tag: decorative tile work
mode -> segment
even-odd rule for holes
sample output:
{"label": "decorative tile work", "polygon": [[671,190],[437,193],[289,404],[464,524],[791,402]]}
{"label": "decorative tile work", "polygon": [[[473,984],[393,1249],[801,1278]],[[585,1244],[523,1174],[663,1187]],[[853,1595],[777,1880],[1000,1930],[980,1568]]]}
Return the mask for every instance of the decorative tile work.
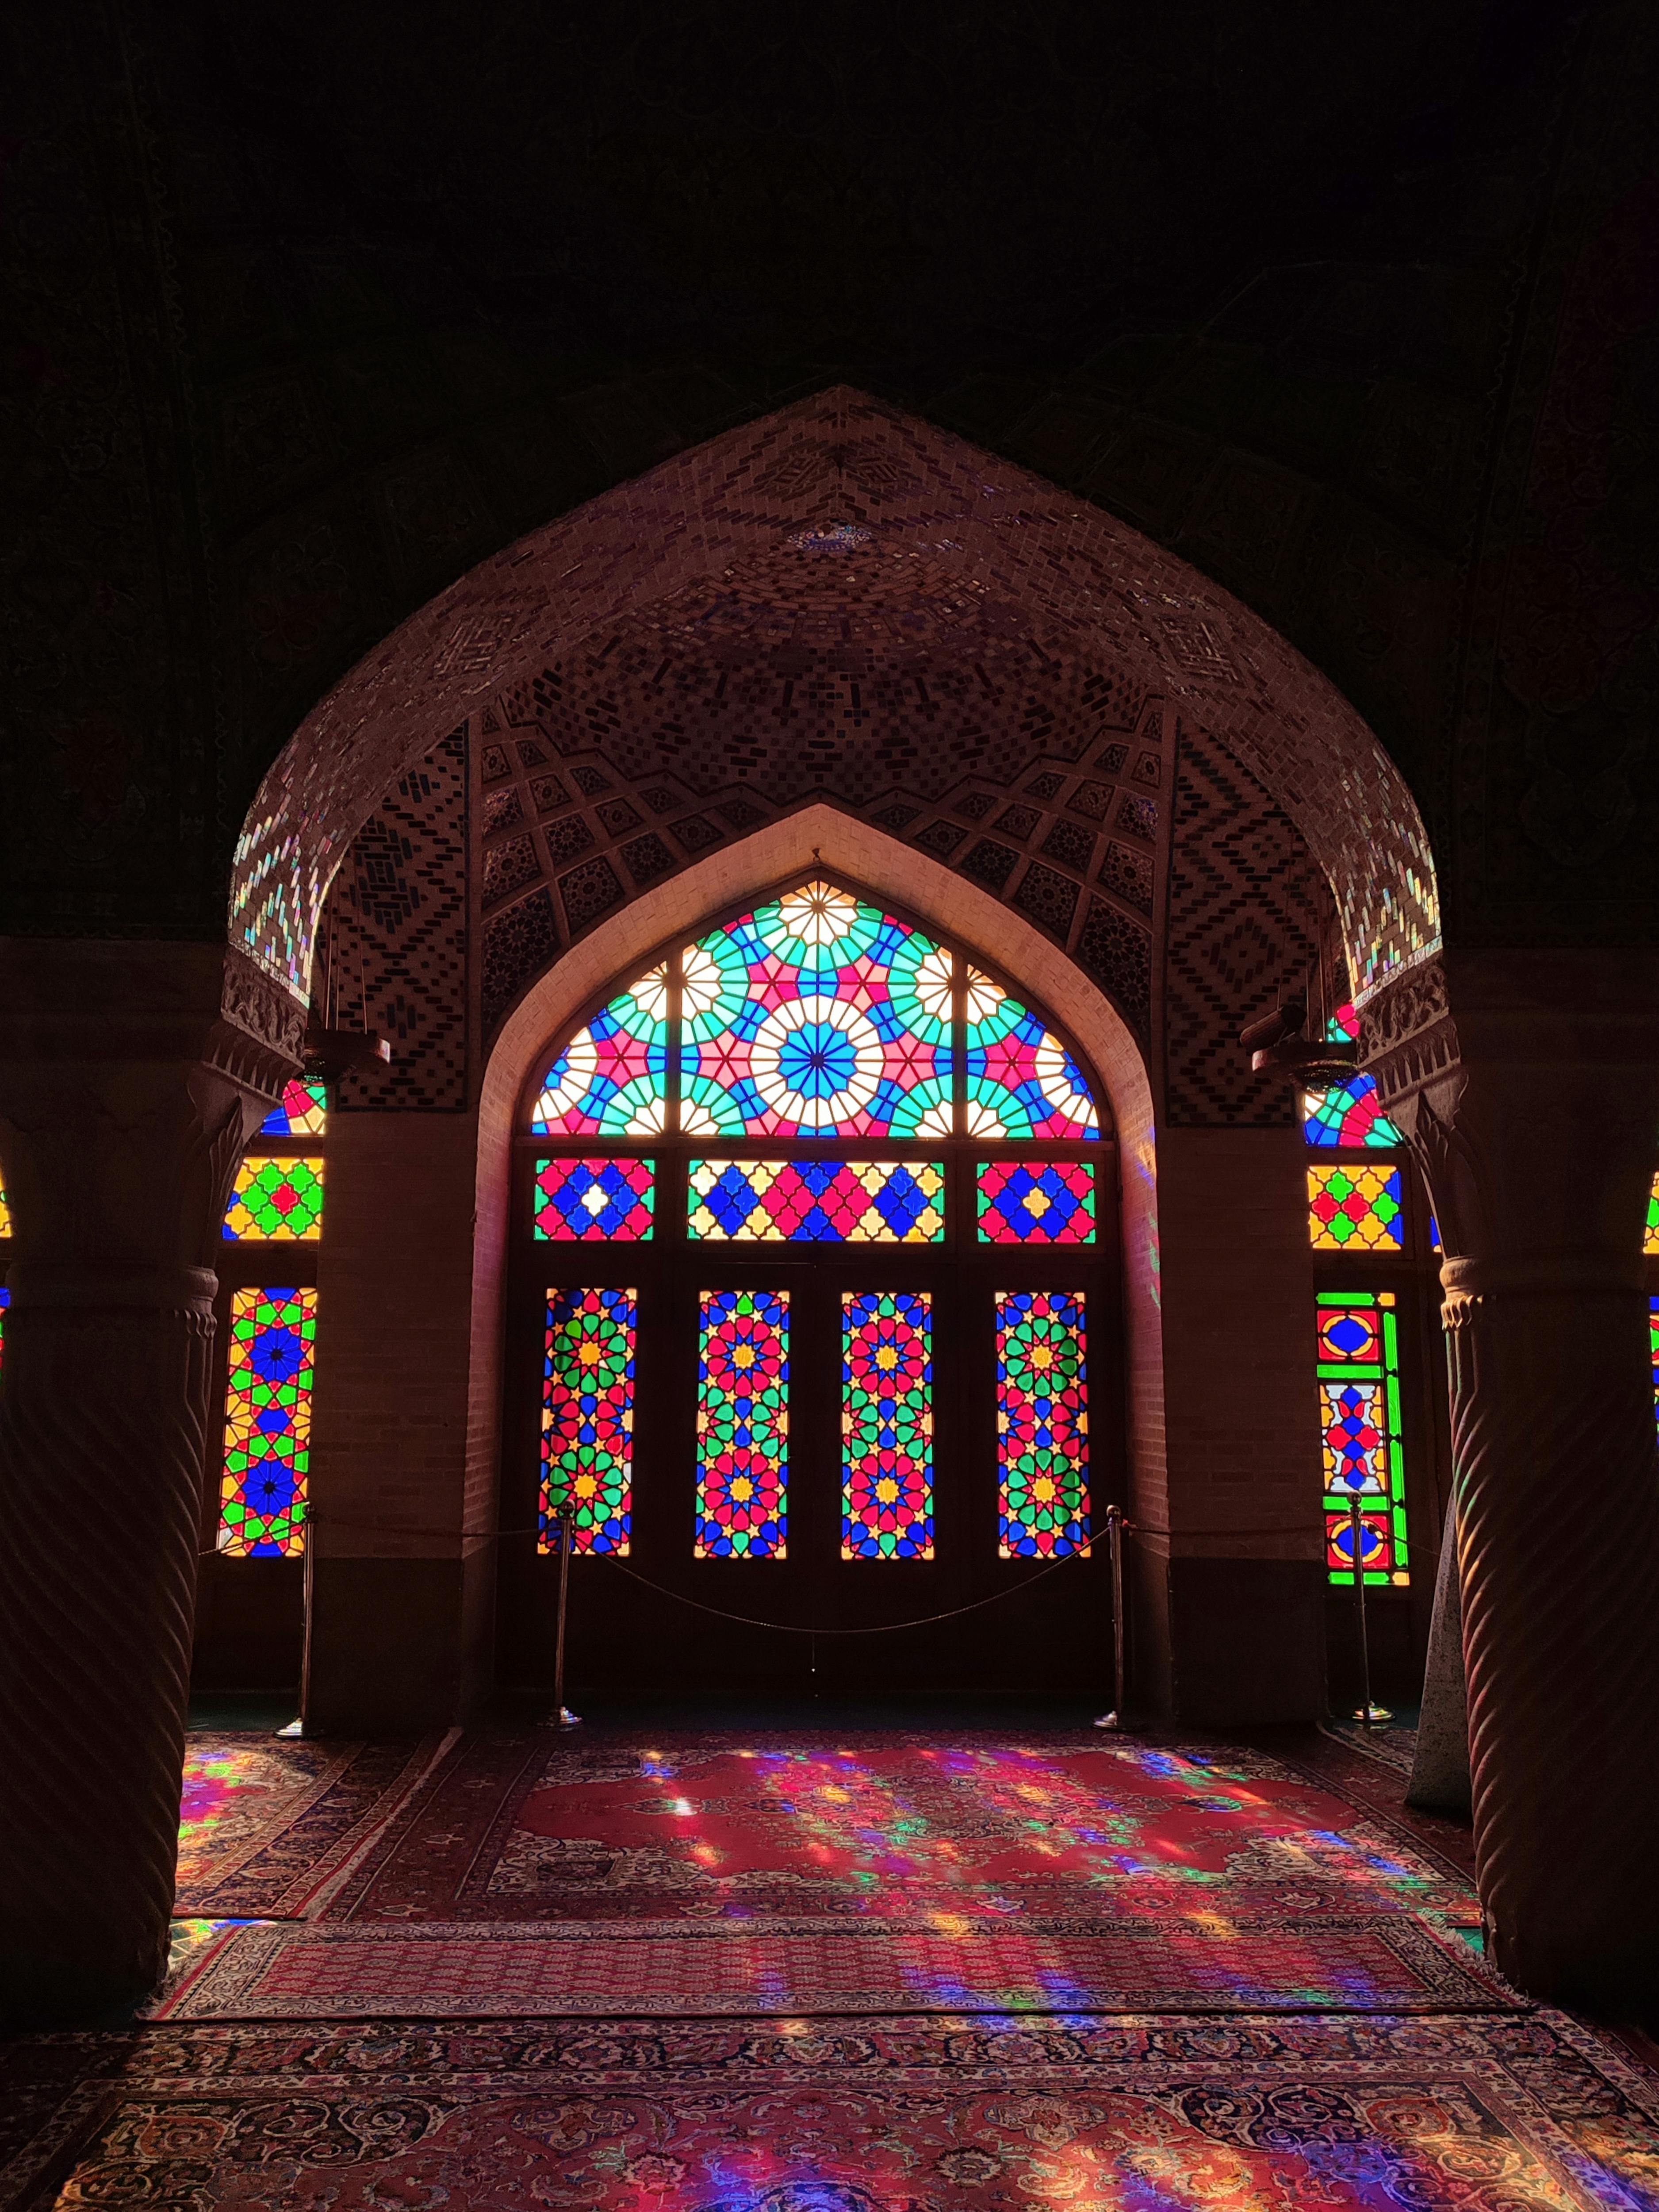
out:
{"label": "decorative tile work", "polygon": [[1102,887],[1146,915],[1151,915],[1153,904],[1153,867],[1151,855],[1113,842],[1108,844],[1097,878]]}
{"label": "decorative tile work", "polygon": [[963,872],[990,890],[1000,891],[1017,862],[1019,855],[1009,848],[990,840],[979,840],[960,862]]}
{"label": "decorative tile work", "polygon": [[[339,1079],[336,1101],[338,1109],[459,1111],[468,1103],[468,738],[462,727],[437,746],[390,792],[356,837],[336,878],[325,908],[326,977],[336,1025],[368,1030],[391,1040],[391,1066],[349,1070]],[[502,871],[530,881],[539,871],[528,848]],[[527,836],[493,848],[485,866],[500,854],[531,844]]]}
{"label": "decorative tile work", "polygon": [[1072,922],[1081,893],[1076,883],[1038,862],[1028,866],[1014,893],[1014,904],[1064,942]]}
{"label": "decorative tile work", "polygon": [[595,842],[594,833],[584,817],[578,813],[544,825],[543,833],[550,861],[555,869],[591,848]]}
{"label": "decorative tile work", "polygon": [[1329,897],[1317,865],[1289,817],[1215,738],[1182,725],[1175,794],[1165,976],[1166,1118],[1172,1126],[1272,1127],[1295,1119],[1293,1090],[1273,1073],[1255,1074],[1238,1038],[1239,1028],[1302,983],[1317,948]]}
{"label": "decorative tile work", "polygon": [[541,872],[532,839],[527,836],[512,838],[489,848],[485,854],[482,881],[482,901],[487,908],[539,878]]}
{"label": "decorative tile work", "polygon": [[1095,841],[1094,834],[1076,823],[1061,817],[1055,822],[1043,840],[1040,848],[1044,854],[1080,873],[1086,871],[1092,857]]}
{"label": "decorative tile work", "polygon": [[604,858],[596,858],[559,878],[559,890],[564,907],[567,926],[572,937],[621,901],[624,894],[614,871]]}
{"label": "decorative tile work", "polygon": [[1074,950],[1076,960],[1111,999],[1144,1042],[1150,1037],[1153,935],[1102,900],[1093,899]]}
{"label": "decorative tile work", "polygon": [[[545,766],[558,754],[584,794],[678,779],[691,805],[742,829],[819,790],[857,811],[889,803],[893,759],[902,753],[913,799],[940,809],[971,775],[989,814],[1041,758],[1050,775],[1063,742],[1105,788],[1135,747],[1135,778],[1152,789],[1155,758],[1141,726],[1147,700],[1174,694],[1267,786],[1289,791],[1321,862],[1343,887],[1341,922],[1360,996],[1438,942],[1432,866],[1416,810],[1398,776],[1341,696],[1245,609],[1114,518],[860,393],[825,392],[665,463],[472,571],[336,689],[306,725],[261,790],[236,857],[233,939],[265,968],[304,987],[314,913],[365,784],[391,782],[419,738],[493,689],[516,732],[512,750]],[[588,925],[619,898],[596,872],[576,902]],[[1002,865],[983,843],[970,848],[969,873],[991,883]],[[1117,802],[1080,788],[1071,811],[1100,821]],[[1155,815],[1130,813],[1129,835],[1159,834]],[[751,797],[728,798],[735,769]]]}
{"label": "decorative tile work", "polygon": [[481,1018],[487,1030],[511,1006],[525,982],[548,965],[560,950],[560,939],[551,893],[544,887],[518,904],[492,917],[484,926],[481,963]]}

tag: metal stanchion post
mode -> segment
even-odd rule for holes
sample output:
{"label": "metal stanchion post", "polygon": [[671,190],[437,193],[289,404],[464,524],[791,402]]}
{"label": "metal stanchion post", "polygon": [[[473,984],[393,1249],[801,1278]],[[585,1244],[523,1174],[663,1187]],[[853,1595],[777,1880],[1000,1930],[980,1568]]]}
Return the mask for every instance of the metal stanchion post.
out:
{"label": "metal stanchion post", "polygon": [[1363,1528],[1360,1501],[1358,1494],[1351,1494],[1349,1506],[1350,1541],[1354,1575],[1363,1703],[1352,1717],[1366,1726],[1387,1723],[1393,1717],[1390,1711],[1372,1703],[1370,1678],[1365,1588],[1363,1563]]}
{"label": "metal stanchion post", "polygon": [[557,1613],[554,1726],[565,1730],[581,1725],[580,1718],[567,1709],[565,1701],[565,1668],[568,1594],[568,1571],[573,1537],[573,1508],[567,1500],[560,1510],[560,1572]]}
{"label": "metal stanchion post", "polygon": [[1107,1534],[1112,1587],[1114,1667],[1114,1706],[1111,1711],[1096,1718],[1094,1724],[1099,1729],[1120,1732],[1124,1729],[1125,1687],[1125,1632],[1122,1543],[1123,1518],[1121,1509],[1114,1503],[1106,1508]]}
{"label": "metal stanchion post", "polygon": [[306,1734],[305,1707],[308,1697],[313,1618],[316,1516],[308,1507],[302,1528],[302,1647],[300,1669],[300,1716],[274,1732],[281,1739],[303,1739]]}

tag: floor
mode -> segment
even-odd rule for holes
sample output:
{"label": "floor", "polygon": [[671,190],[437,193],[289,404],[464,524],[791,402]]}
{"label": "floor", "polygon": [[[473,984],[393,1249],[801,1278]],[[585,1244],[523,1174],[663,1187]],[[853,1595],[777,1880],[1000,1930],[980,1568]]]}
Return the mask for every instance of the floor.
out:
{"label": "floor", "polygon": [[187,1774],[173,1973],[147,2017],[122,2028],[32,2038],[0,2050],[0,2205],[361,2208],[577,2206],[608,2212],[948,2212],[1051,2205],[1255,2212],[1268,2206],[1659,2207],[1659,2083],[1643,2039],[1524,2003],[1489,1971],[1480,1949],[1466,1826],[1403,1808],[1402,1744],[1302,1729],[1214,1740],[1102,1735],[1084,1710],[596,1711],[569,1735],[513,1718],[409,1744],[297,1743],[229,1711],[199,1715]]}

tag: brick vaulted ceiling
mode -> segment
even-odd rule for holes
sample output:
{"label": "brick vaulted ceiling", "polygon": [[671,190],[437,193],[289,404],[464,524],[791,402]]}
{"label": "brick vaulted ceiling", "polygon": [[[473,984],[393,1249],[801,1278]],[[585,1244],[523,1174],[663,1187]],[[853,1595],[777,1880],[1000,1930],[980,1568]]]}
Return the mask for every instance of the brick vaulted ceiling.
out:
{"label": "brick vaulted ceiling", "polygon": [[470,720],[482,790],[485,1013],[500,1012],[532,974],[643,885],[794,805],[826,798],[966,871],[1066,944],[1146,1036],[1177,725],[1219,740],[1288,812],[1335,888],[1351,963],[1361,982],[1419,958],[1437,938],[1434,872],[1415,804],[1368,730],[1329,684],[1242,605],[1117,520],[935,428],[843,386],[683,454],[483,563],[398,631],[320,705],[269,775],[248,817],[233,902],[233,940],[303,991],[318,905],[340,857],[385,789],[463,717]]}

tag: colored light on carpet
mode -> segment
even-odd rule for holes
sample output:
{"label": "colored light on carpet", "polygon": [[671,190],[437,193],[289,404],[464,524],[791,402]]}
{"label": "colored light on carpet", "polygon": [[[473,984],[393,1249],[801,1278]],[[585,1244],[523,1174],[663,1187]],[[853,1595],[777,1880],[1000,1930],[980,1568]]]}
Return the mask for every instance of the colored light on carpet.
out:
{"label": "colored light on carpet", "polygon": [[937,1243],[944,1237],[944,1169],[941,1163],[693,1160],[690,1162],[687,1236],[695,1242],[779,1241]]}
{"label": "colored light on carpet", "polygon": [[699,1389],[697,1429],[699,1471],[694,1555],[699,1558],[783,1559],[786,1554],[790,1294],[741,1289],[705,1291],[699,1297]]}
{"label": "colored light on carpet", "polygon": [[999,1556],[1055,1559],[1087,1549],[1089,1542],[1088,1421],[1085,1298],[1081,1293],[1023,1290],[996,1294],[997,1420],[999,1482]]}
{"label": "colored light on carpet", "polygon": [[1403,1249],[1404,1230],[1401,1172],[1397,1168],[1355,1164],[1311,1165],[1307,1171],[1310,1241],[1315,1249],[1329,1250],[1396,1252]]}
{"label": "colored light on carpet", "polygon": [[573,1551],[623,1556],[630,1550],[636,1296],[633,1289],[549,1290],[546,1304],[539,1552],[558,1549],[561,1513],[567,1502],[572,1506]]}
{"label": "colored light on carpet", "polygon": [[222,1464],[216,1544],[221,1552],[234,1557],[298,1557],[304,1550],[318,1304],[314,1287],[243,1288],[232,1292]]}
{"label": "colored light on carpet", "polygon": [[951,957],[931,939],[850,893],[820,880],[767,903],[687,947],[681,960],[684,1026],[681,1127],[689,1133],[736,1136],[912,1137],[949,1134],[952,1112]]}
{"label": "colored light on carpet", "polygon": [[1036,1163],[999,1161],[979,1164],[977,1179],[978,1235],[980,1242],[1003,1243],[1093,1243],[1096,1234],[1094,1173],[1091,1164],[1080,1161]]}
{"label": "colored light on carpet", "polygon": [[285,1085],[282,1102],[265,1117],[258,1133],[266,1137],[320,1138],[325,1134],[327,1121],[327,1092],[325,1084],[289,1080]]}
{"label": "colored light on carpet", "polygon": [[559,2014],[855,2014],[870,2012],[1030,2013],[1307,2009],[1358,2012],[1524,2008],[1466,1952],[1459,1953],[1406,1913],[1301,1917],[1290,1928],[1190,1918],[1033,1921],[1013,1928],[985,1923],[939,1929],[903,1923],[841,1929],[781,1921],[748,1929],[670,1923],[618,1931],[586,1926],[401,1927],[299,1923],[249,1928],[217,1949],[184,1982],[159,2016],[201,2019]]}
{"label": "colored light on carpet", "polygon": [[1317,1383],[1326,1517],[1328,1573],[1331,1582],[1352,1587],[1355,1565],[1351,1499],[1360,1499],[1360,1566],[1368,1584],[1409,1584],[1409,1554],[1405,1495],[1397,1316],[1394,1292],[1320,1293],[1317,1301]]}
{"label": "colored light on carpet", "polygon": [[222,1231],[225,1241],[263,1242],[315,1242],[320,1235],[324,1206],[324,1163],[321,1156],[306,1158],[249,1154],[239,1166]]}
{"label": "colored light on carpet", "polygon": [[661,963],[615,998],[565,1046],[545,1073],[530,1125],[532,1134],[571,1136],[655,1134],[665,1128],[668,1052],[668,969]]}
{"label": "colored light on carpet", "polygon": [[969,968],[965,994],[966,1091],[966,1133],[980,1138],[1089,1139],[1099,1135],[1099,1117],[1087,1079],[1062,1041],[1030,1010],[979,970]]}
{"label": "colored light on carpet", "polygon": [[927,1292],[867,1291],[842,1294],[843,1559],[932,1559],[933,1551],[931,1297]]}
{"label": "colored light on carpet", "polygon": [[532,1201],[534,1237],[538,1241],[646,1241],[653,1232],[654,1164],[650,1158],[549,1158],[536,1163]]}

